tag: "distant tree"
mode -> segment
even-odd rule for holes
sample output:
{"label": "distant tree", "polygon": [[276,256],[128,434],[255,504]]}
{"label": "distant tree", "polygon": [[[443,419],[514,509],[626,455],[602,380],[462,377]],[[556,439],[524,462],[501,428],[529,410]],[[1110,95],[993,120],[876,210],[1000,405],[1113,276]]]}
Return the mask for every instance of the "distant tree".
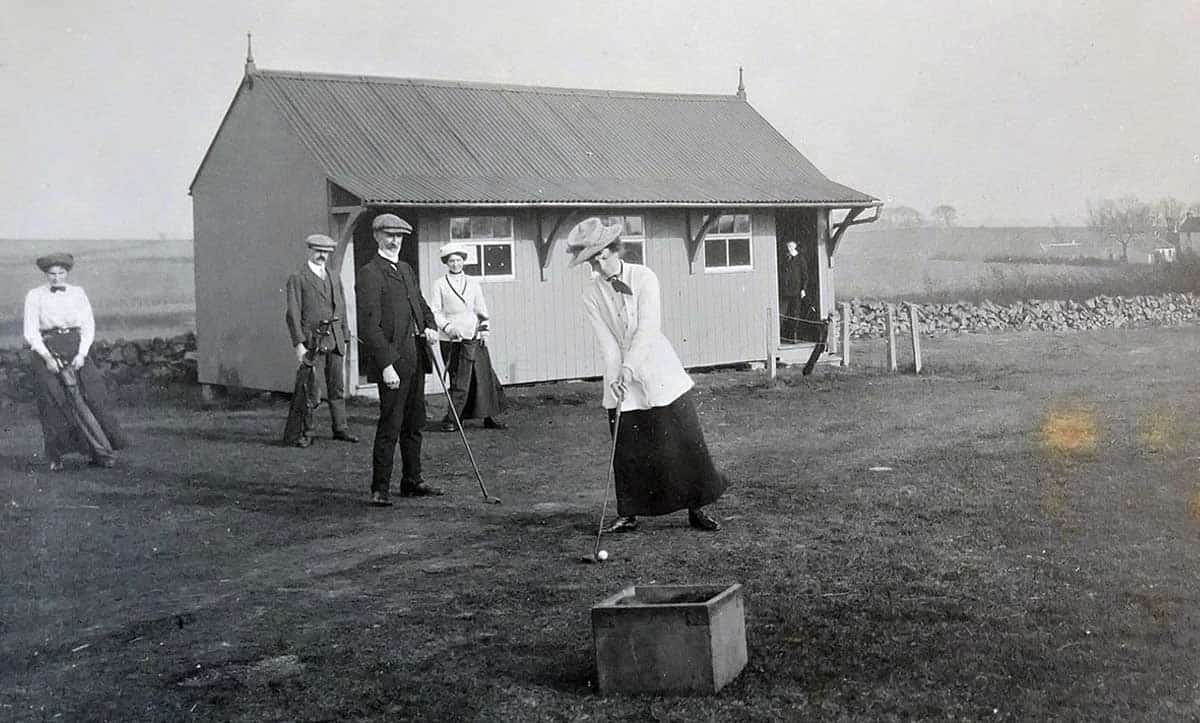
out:
{"label": "distant tree", "polygon": [[1186,216],[1187,210],[1182,202],[1172,197],[1167,197],[1158,202],[1156,209],[1157,221],[1161,226],[1163,238],[1171,243],[1176,248],[1177,252],[1181,252],[1179,234],[1179,227]]}
{"label": "distant tree", "polygon": [[923,225],[924,220],[920,212],[913,208],[905,206],[896,206],[894,207],[886,207],[884,212],[882,218],[886,225],[902,228],[906,228],[917,227]]}
{"label": "distant tree", "polygon": [[1156,235],[1158,215],[1157,211],[1151,204],[1142,202],[1132,195],[1118,199],[1105,199],[1088,202],[1088,214],[1089,226],[1097,231],[1106,239],[1120,244],[1124,263],[1129,261],[1128,250],[1130,244],[1137,239]]}
{"label": "distant tree", "polygon": [[955,225],[957,220],[957,210],[952,206],[943,204],[932,209],[930,213],[931,218],[936,224],[947,227],[951,227]]}

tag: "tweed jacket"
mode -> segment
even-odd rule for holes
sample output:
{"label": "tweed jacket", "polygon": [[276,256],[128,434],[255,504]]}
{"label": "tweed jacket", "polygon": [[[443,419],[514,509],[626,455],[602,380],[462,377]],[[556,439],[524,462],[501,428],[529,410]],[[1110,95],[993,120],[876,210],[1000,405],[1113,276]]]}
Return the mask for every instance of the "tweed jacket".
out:
{"label": "tweed jacket", "polygon": [[381,380],[383,370],[390,364],[399,375],[428,373],[431,369],[424,339],[417,341],[416,335],[426,329],[437,329],[434,315],[422,296],[413,269],[405,262],[400,260],[394,269],[388,260],[378,254],[358,270],[356,282],[357,321],[359,339],[366,351],[370,371],[369,378],[375,381]]}
{"label": "tweed jacket", "polygon": [[346,320],[346,305],[341,281],[331,268],[326,268],[327,281],[317,276],[306,262],[298,273],[289,276],[286,287],[287,306],[286,321],[293,346],[302,343],[309,345],[321,321],[336,317],[340,320],[332,326],[334,342],[332,352],[343,355],[349,335]]}
{"label": "tweed jacket", "polygon": [[621,366],[630,367],[633,380],[621,405],[622,411],[667,406],[695,385],[684,369],[673,347],[661,331],[661,303],[659,282],[653,271],[643,265],[623,263],[620,279],[632,289],[632,295],[622,294],[624,310],[616,292],[608,281],[598,275],[585,289],[583,297],[584,306],[600,345],[604,364],[604,393],[602,405],[611,410],[618,405],[609,385],[619,377]]}

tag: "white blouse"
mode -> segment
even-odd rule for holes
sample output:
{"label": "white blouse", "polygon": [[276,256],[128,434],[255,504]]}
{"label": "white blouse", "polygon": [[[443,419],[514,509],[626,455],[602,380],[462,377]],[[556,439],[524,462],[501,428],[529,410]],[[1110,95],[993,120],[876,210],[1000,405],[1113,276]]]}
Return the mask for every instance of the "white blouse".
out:
{"label": "white blouse", "polygon": [[448,274],[434,282],[430,302],[430,306],[439,329],[439,338],[443,341],[451,340],[446,327],[455,329],[463,340],[476,338],[476,332],[479,322],[489,318],[489,314],[480,283],[475,277],[464,274]]}
{"label": "white blouse", "polygon": [[25,297],[23,333],[25,340],[35,352],[44,355],[49,352],[42,340],[42,331],[58,328],[78,327],[80,331],[80,344],[79,353],[86,355],[94,342],[95,326],[92,308],[85,292],[81,287],[67,284],[65,291],[51,292],[50,285],[46,284],[30,290]]}

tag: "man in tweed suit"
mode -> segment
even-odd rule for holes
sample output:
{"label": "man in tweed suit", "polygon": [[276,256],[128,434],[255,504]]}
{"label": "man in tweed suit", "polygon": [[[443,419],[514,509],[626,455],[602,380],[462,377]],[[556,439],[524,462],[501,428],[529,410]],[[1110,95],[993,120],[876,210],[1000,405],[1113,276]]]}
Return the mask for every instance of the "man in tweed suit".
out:
{"label": "man in tweed suit", "polygon": [[307,448],[311,443],[312,408],[318,404],[322,396],[328,397],[332,420],[333,439],[353,443],[359,439],[349,432],[344,394],[344,361],[348,335],[345,323],[345,300],[341,283],[336,272],[327,265],[336,245],[330,237],[319,234],[307,236],[308,260],[299,272],[288,277],[286,289],[287,306],[286,322],[298,364],[311,366],[313,381],[311,394],[297,393],[293,397],[284,434],[284,444]]}

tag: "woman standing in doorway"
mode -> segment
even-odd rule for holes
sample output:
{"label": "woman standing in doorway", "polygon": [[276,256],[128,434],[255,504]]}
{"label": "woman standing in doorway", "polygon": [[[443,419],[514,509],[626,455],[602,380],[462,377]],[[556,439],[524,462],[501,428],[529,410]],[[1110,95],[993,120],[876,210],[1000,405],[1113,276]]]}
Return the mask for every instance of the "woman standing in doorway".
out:
{"label": "woman standing in doorway", "polygon": [[[432,290],[430,305],[439,329],[440,351],[448,374],[450,396],[460,420],[483,418],[484,427],[490,429],[505,429],[506,425],[494,418],[504,411],[505,399],[503,389],[493,370],[486,344],[490,331],[489,313],[479,281],[463,271],[469,253],[459,244],[449,243],[440,248],[439,254],[448,271],[446,275],[436,281]],[[453,413],[448,409],[442,423],[442,432],[457,432]]]}
{"label": "woman standing in doorway", "polygon": [[618,518],[605,532],[634,531],[640,515],[655,516],[687,509],[691,527],[712,532],[720,529],[720,523],[703,508],[720,498],[730,482],[713,466],[690,392],[694,384],[661,329],[661,307],[659,283],[653,271],[642,265],[623,262],[622,225],[605,226],[599,218],[589,218],[571,230],[566,249],[573,254],[571,267],[588,262],[595,276],[583,290],[584,306],[602,350],[604,362],[604,387],[602,404],[608,411],[610,434],[617,433],[614,469]]}
{"label": "woman standing in doorway", "polygon": [[89,454],[93,466],[112,467],[115,463],[115,450],[126,447],[126,441],[118,423],[107,408],[107,391],[103,377],[88,356],[95,335],[95,321],[90,303],[82,287],[67,284],[67,278],[74,265],[73,255],[56,253],[36,259],[37,266],[45,275],[47,283],[30,290],[25,297],[23,330],[25,339],[34,353],[31,359],[38,386],[37,404],[44,437],[45,454],[51,471],[63,470],[63,456],[71,451]]}

